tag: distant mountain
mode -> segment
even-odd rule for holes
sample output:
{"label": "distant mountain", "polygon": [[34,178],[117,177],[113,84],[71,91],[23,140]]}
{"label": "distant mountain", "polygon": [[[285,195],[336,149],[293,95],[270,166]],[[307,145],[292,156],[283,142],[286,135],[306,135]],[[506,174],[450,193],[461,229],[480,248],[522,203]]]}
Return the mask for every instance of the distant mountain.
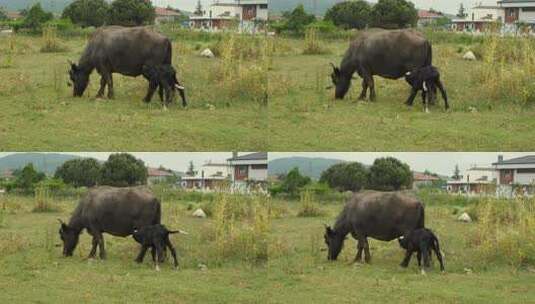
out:
{"label": "distant mountain", "polygon": [[9,11],[16,11],[27,8],[38,2],[40,2],[44,10],[56,13],[61,13],[65,7],[74,0],[39,0],[41,1],[33,0],[0,0],[0,7],[4,7]]}
{"label": "distant mountain", "polygon": [[337,3],[347,1],[345,0],[270,0],[269,5],[269,9],[276,14],[281,12],[288,11],[292,10],[300,4],[303,4],[306,11],[312,13],[316,15],[323,16],[328,9],[333,6]]}
{"label": "distant mountain", "polygon": [[296,167],[299,168],[300,173],[306,176],[308,176],[314,179],[320,179],[321,173],[333,165],[344,162],[343,160],[336,159],[318,158],[296,157],[290,157],[288,158],[282,158],[273,160],[269,162],[268,167],[268,174],[272,176],[280,174],[284,174]]}
{"label": "distant mountain", "polygon": [[66,161],[77,158],[82,158],[79,156],[65,154],[49,153],[18,153],[16,154],[11,154],[4,157],[0,158],[0,175],[4,173],[7,169],[12,170],[22,168],[29,163],[33,163],[35,169],[39,171],[44,172],[49,175],[54,174],[57,167],[61,166]]}

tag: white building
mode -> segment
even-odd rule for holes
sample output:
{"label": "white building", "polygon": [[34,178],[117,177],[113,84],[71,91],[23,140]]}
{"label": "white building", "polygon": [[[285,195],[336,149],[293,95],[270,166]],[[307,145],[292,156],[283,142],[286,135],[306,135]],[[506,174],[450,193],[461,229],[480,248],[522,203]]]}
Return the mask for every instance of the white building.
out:
{"label": "white building", "polygon": [[190,27],[200,29],[211,31],[218,31],[231,28],[236,26],[240,32],[254,33],[264,29],[268,19],[268,0],[226,0],[229,2],[216,2],[210,5],[208,9],[204,11],[202,15],[195,15],[190,17]]}
{"label": "white building", "polygon": [[453,19],[452,22],[454,30],[460,31],[481,32],[489,29],[489,25],[496,23],[503,23],[505,17],[505,13],[503,8],[499,6],[478,5],[473,7],[467,11],[467,17],[460,19]]}
{"label": "white building", "polygon": [[200,170],[198,170],[194,176],[185,176],[181,178],[181,187],[188,189],[194,189],[207,191],[220,190],[226,190],[222,188],[230,186],[232,176],[232,169],[230,165],[226,163],[216,163],[208,162],[202,166]]}
{"label": "white building", "polygon": [[497,177],[497,173],[494,167],[488,166],[474,166],[464,172],[460,180],[451,180],[447,182],[447,191],[453,193],[478,194],[494,194],[496,190]]}
{"label": "white building", "polygon": [[268,171],[268,156],[266,152],[260,152],[248,154],[240,156],[235,151],[232,158],[227,160],[232,168],[232,185],[234,191],[244,192],[248,192],[256,190],[265,190],[265,186],[267,185]]}
{"label": "white building", "polygon": [[497,184],[498,184],[497,193],[498,196],[510,197],[519,196],[530,196],[534,194],[535,178],[535,155],[525,156],[504,161],[503,156],[499,156],[498,161],[493,164],[497,172],[498,179]]}

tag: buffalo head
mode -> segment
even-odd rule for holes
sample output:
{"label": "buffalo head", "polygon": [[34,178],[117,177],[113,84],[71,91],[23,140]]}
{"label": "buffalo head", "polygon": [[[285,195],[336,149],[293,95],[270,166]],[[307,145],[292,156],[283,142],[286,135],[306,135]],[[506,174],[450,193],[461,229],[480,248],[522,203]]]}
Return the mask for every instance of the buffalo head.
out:
{"label": "buffalo head", "polygon": [[343,99],[349,90],[351,83],[352,75],[346,75],[337,67],[332,63],[331,64],[331,65],[333,69],[333,73],[331,74],[331,78],[333,83],[335,87],[335,98],[338,99]]}
{"label": "buffalo head", "polygon": [[74,63],[69,61],[71,68],[69,71],[70,80],[73,82],[68,84],[73,86],[73,96],[76,97],[81,97],[86,89],[88,85],[89,81],[89,73],[81,68],[77,65]]}
{"label": "buffalo head", "polygon": [[336,260],[342,249],[345,238],[345,236],[340,234],[337,234],[335,230],[334,230],[329,226],[326,225],[325,228],[326,230],[324,236],[325,242],[328,247],[328,260]]}
{"label": "buffalo head", "polygon": [[75,249],[78,243],[79,239],[79,231],[71,227],[70,227],[61,220],[59,218],[59,221],[61,225],[59,231],[60,237],[63,243],[63,256],[68,257],[72,256]]}

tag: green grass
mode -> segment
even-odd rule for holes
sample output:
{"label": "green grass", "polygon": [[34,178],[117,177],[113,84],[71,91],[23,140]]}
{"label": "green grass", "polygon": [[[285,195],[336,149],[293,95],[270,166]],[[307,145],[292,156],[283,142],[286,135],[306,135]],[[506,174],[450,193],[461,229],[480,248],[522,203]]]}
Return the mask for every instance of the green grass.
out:
{"label": "green grass", "polygon": [[246,97],[233,97],[226,94],[214,80],[213,72],[219,64],[219,59],[212,60],[200,58],[195,48],[206,46],[205,42],[198,43],[189,41],[182,43],[174,41],[174,64],[179,70],[179,77],[186,87],[190,106],[184,110],[177,101],[168,111],[164,111],[156,94],[151,104],[144,104],[142,100],[147,90],[147,83],[142,77],[130,78],[115,74],[114,79],[116,96],[114,100],[95,100],[100,78],[94,71],[90,84],[83,98],[72,98],[72,88],[67,87],[68,75],[68,59],[77,61],[86,43],[84,39],[76,38],[60,41],[69,51],[60,53],[41,53],[42,37],[17,36],[12,37],[0,37],[0,135],[0,149],[7,151],[55,151],[59,150],[66,151],[160,151],[164,150],[205,151],[238,149],[247,150],[264,150],[267,145],[265,133],[267,122],[266,107]]}
{"label": "green grass", "polygon": [[[323,247],[323,223],[332,223],[343,205],[322,203],[321,208],[326,213],[320,217],[308,218],[297,217],[300,202],[272,201],[273,205],[285,213],[272,219],[269,262],[254,266],[237,258],[218,263],[215,255],[214,240],[209,236],[214,227],[213,219],[200,220],[191,218],[187,209],[188,199],[166,199],[163,203],[163,222],[170,227],[187,230],[191,235],[173,235],[172,240],[177,248],[181,270],[175,271],[167,262],[159,273],[155,272],[148,256],[142,266],[133,262],[138,247],[131,238],[117,238],[105,235],[109,260],[88,262],[85,258],[90,249],[90,238],[85,232],[73,258],[61,258],[61,249],[53,245],[59,242],[57,217],[67,219],[75,204],[75,200],[64,200],[55,202],[62,210],[56,213],[32,213],[33,198],[7,196],[0,204],[5,209],[4,224],[0,228],[0,302],[26,303],[31,302],[144,303],[157,301],[175,303],[298,303],[305,299],[311,303],[345,303],[366,302],[413,303],[425,301],[431,303],[528,303],[535,298],[533,268],[516,269],[501,261],[489,263],[479,260],[477,248],[468,244],[478,224],[467,224],[456,222],[449,201],[442,204],[436,200],[427,209],[426,222],[438,234],[445,255],[446,273],[442,275],[435,266],[425,277],[420,275],[414,260],[408,269],[399,268],[403,255],[396,242],[371,241],[372,265],[349,265],[356,251],[353,239],[348,240],[338,262],[328,262]],[[196,266],[200,263],[208,265],[208,271],[202,271]],[[472,273],[466,273],[465,268],[471,269]]]}
{"label": "green grass", "polygon": [[488,90],[479,83],[479,72],[483,67],[482,62],[467,62],[462,60],[462,54],[456,53],[460,45],[439,43],[434,44],[434,64],[439,67],[450,98],[452,109],[446,112],[441,98],[429,114],[424,113],[420,97],[416,98],[414,107],[408,108],[404,104],[410,92],[404,80],[393,81],[376,77],[376,89],[379,99],[375,102],[356,102],[361,90],[360,80],[354,80],[349,94],[344,100],[334,101],[334,90],[324,89],[330,85],[331,61],[338,66],[348,45],[347,41],[338,40],[323,42],[333,54],[326,55],[302,55],[305,45],[304,40],[292,39],[278,39],[279,51],[275,56],[270,76],[270,86],[272,93],[269,110],[269,151],[468,151],[493,151],[498,150],[527,151],[535,149],[535,134],[531,131],[535,126],[533,106],[521,106],[513,100],[495,100],[488,96]]}

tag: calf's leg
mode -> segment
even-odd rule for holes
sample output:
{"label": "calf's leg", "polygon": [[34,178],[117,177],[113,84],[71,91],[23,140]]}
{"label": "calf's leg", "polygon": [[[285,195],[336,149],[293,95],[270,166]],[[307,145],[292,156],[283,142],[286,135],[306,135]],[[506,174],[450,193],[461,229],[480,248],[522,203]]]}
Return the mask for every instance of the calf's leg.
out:
{"label": "calf's leg", "polygon": [[411,92],[409,97],[406,102],[406,105],[411,106],[413,105],[415,99],[418,92],[418,90],[414,88],[411,88]]}
{"label": "calf's leg", "polygon": [[447,94],[442,82],[441,82],[440,78],[438,81],[437,79],[436,85],[440,91],[444,100],[445,104],[445,109],[448,110],[449,108],[449,106]]}
{"label": "calf's leg", "polygon": [[149,82],[149,86],[147,94],[144,99],[145,104],[146,103],[148,103],[151,101],[154,94],[158,86],[158,83],[152,80],[150,81]]}
{"label": "calf's leg", "polygon": [[147,246],[143,245],[142,246],[138,255],[135,260],[138,263],[142,263],[145,255],[148,248]]}
{"label": "calf's leg", "polygon": [[405,268],[408,267],[411,257],[413,253],[413,250],[409,249],[406,252],[405,258],[404,259],[400,265],[400,266]]}
{"label": "calf's leg", "polygon": [[169,249],[171,252],[172,256],[174,260],[174,267],[177,268],[178,268],[178,262],[177,260],[175,248],[173,246],[168,237],[166,239],[166,245]]}

